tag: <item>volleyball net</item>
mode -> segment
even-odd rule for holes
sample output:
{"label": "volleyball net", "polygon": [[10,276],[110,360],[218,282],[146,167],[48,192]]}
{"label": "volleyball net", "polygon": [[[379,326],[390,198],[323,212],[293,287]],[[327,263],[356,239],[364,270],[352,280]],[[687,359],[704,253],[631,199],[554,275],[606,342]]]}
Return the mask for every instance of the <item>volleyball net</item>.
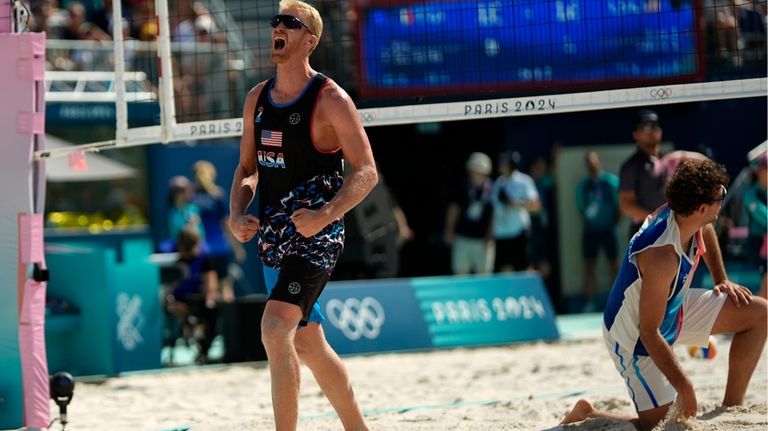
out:
{"label": "volleyball net", "polygon": [[[410,1],[398,0],[363,0],[315,3],[325,22],[320,44],[310,60],[313,67],[333,78],[353,96],[365,127],[536,115],[766,96],[766,2],[741,0],[728,7],[705,0],[612,0],[597,3],[577,0]],[[242,102],[248,90],[275,72],[269,55],[272,46],[270,19],[277,11],[277,2],[230,0],[133,2],[131,8],[115,0],[112,39],[82,42],[78,50],[49,36],[48,61],[50,72],[83,70],[101,62],[115,77],[105,86],[115,102],[115,139],[77,146],[86,151],[168,142],[237,137],[242,133]],[[131,120],[131,111],[154,104],[161,108],[150,125]],[[49,101],[72,89],[52,79],[49,83]],[[37,158],[56,157],[72,149],[37,151]]]}

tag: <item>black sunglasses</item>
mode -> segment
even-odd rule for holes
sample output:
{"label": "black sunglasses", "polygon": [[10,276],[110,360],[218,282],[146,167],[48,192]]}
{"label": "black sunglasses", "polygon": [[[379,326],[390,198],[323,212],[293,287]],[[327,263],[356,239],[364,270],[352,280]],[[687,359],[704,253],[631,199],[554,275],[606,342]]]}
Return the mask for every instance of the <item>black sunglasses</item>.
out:
{"label": "black sunglasses", "polygon": [[287,29],[300,29],[303,27],[307,29],[310,34],[314,35],[314,32],[305,24],[299,19],[293,16],[283,14],[279,14],[274,16],[271,20],[271,27],[276,28],[281,22]]}
{"label": "black sunglasses", "polygon": [[713,200],[713,204],[716,203],[722,203],[725,199],[727,195],[727,191],[726,187],[721,185],[722,190],[722,194],[718,197],[714,199]]}

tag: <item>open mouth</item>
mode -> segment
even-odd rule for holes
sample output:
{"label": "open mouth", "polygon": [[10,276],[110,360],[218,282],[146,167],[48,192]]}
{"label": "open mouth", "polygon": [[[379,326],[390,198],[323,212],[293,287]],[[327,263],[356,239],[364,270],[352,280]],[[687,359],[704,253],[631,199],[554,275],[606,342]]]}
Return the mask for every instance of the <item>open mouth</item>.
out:
{"label": "open mouth", "polygon": [[284,39],[280,38],[275,38],[273,42],[273,46],[275,50],[280,50],[284,48],[286,43],[286,42]]}

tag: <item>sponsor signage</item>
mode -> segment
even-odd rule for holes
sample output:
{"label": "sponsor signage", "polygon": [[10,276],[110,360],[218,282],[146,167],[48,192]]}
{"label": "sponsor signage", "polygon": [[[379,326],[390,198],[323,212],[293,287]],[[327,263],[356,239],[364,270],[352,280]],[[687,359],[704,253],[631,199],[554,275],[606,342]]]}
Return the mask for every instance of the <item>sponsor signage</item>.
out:
{"label": "sponsor signage", "polygon": [[560,338],[555,323],[555,313],[538,274],[502,275],[483,277],[443,277],[412,279],[412,287],[417,298],[434,347],[447,347],[504,343],[544,339],[548,340]]}
{"label": "sponsor signage", "polygon": [[[85,125],[114,125],[116,118],[116,111],[115,104],[106,102],[102,103],[84,102],[80,103],[74,102],[47,102],[46,107],[46,123],[53,125],[70,125],[74,123]],[[156,124],[159,120],[159,104],[154,102],[127,103],[128,115],[131,125],[135,127]]]}
{"label": "sponsor signage", "polygon": [[329,341],[339,354],[345,354],[499,344],[525,341],[559,339],[555,321],[555,313],[538,274],[515,274],[471,277],[428,277],[422,278],[330,283],[321,297],[321,308],[327,319],[323,326]]}
{"label": "sponsor signage", "polygon": [[339,354],[347,354],[388,351],[423,349],[432,347],[431,340],[421,314],[419,304],[414,296],[408,279],[352,282],[331,282],[321,295],[320,304],[326,320],[323,324],[326,335],[330,343]]}

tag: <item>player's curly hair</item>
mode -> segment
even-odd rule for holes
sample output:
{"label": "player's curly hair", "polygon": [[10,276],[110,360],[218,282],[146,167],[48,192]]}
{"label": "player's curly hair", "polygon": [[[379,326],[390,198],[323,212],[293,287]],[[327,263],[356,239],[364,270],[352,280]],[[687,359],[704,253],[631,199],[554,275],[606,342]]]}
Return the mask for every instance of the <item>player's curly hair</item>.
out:
{"label": "player's curly hair", "polygon": [[685,216],[692,214],[701,204],[713,204],[721,186],[726,187],[729,182],[729,177],[723,165],[709,160],[700,161],[684,160],[679,166],[673,175],[666,188],[666,197],[669,207],[678,214]]}

